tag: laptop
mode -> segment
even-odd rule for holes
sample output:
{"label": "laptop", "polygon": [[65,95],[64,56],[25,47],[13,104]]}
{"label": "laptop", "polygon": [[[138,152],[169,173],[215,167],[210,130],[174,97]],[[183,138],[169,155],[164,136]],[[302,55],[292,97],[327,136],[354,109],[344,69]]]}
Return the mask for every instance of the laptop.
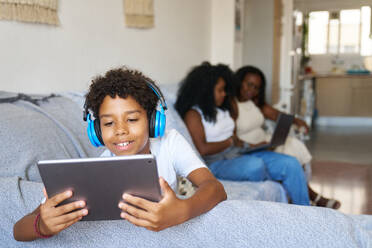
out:
{"label": "laptop", "polygon": [[69,190],[73,190],[73,196],[60,204],[60,205],[79,200],[85,200],[88,211],[88,215],[83,217],[81,221],[104,220],[111,220],[120,219],[120,215],[121,211],[118,207],[118,202],[123,201],[122,197],[123,193],[128,193],[132,195],[141,197],[150,201],[157,202],[161,200],[161,193],[155,157],[152,155],[132,155],[128,156],[122,156],[102,158],[93,158],[38,161],[38,168],[49,198],[59,193]]}
{"label": "laptop", "polygon": [[255,147],[250,147],[242,149],[240,153],[245,154],[257,151],[274,148],[284,144],[286,140],[290,130],[292,124],[294,120],[294,115],[285,114],[280,112],[275,129],[270,142],[267,144],[262,145]]}

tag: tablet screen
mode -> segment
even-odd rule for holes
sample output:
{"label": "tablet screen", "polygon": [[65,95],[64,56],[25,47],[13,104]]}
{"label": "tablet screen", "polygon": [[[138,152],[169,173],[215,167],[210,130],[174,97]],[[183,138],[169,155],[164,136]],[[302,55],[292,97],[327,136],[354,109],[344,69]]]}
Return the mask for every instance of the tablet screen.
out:
{"label": "tablet screen", "polygon": [[123,156],[104,158],[92,158],[76,159],[39,161],[38,168],[48,195],[50,197],[67,190],[73,190],[73,196],[60,204],[63,204],[79,200],[84,200],[89,211],[88,215],[83,217],[82,221],[99,220],[111,220],[120,219],[120,215],[121,211],[118,207],[118,203],[122,200],[123,193],[127,193],[132,195],[141,197],[148,200],[158,202],[161,198],[161,194],[155,157],[152,155],[132,155],[128,156]]}

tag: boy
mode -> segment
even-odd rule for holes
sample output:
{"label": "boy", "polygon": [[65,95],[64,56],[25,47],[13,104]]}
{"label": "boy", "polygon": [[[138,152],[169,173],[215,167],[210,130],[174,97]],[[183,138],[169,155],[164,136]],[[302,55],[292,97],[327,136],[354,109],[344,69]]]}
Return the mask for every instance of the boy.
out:
{"label": "boy", "polygon": [[[162,137],[150,140],[150,136],[162,136],[157,129],[154,135],[153,124],[154,115],[160,97],[152,80],[144,76],[140,72],[123,68],[107,71],[104,76],[100,76],[93,80],[86,98],[86,108],[91,110],[98,123],[98,135],[100,143],[108,149],[101,156],[116,156],[152,153],[156,158],[160,177],[159,181],[163,195],[162,201],[156,203],[126,194],[123,195],[123,201],[117,206],[122,210],[121,217],[138,226],[144,227],[149,230],[158,231],[182,223],[211,209],[226,198],[226,194],[222,185],[211,173],[197,156],[185,139],[175,130],[171,130]],[[14,227],[14,236],[17,241],[28,241],[53,236],[80,220],[88,211],[84,208],[85,202],[79,201],[56,207],[59,203],[72,196],[72,192],[68,191],[47,199],[32,213],[27,215],[17,222]],[[178,199],[174,191],[176,187],[176,174],[186,177],[199,188],[192,197],[184,200]]]}

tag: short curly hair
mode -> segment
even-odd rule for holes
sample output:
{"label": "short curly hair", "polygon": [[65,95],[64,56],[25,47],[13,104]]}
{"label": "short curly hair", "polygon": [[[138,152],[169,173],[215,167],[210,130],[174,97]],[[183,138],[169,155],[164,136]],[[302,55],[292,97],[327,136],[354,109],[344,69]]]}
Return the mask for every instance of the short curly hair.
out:
{"label": "short curly hair", "polygon": [[99,119],[99,109],[105,97],[109,96],[113,98],[118,97],[125,99],[129,96],[133,97],[139,104],[142,108],[146,110],[148,119],[150,120],[151,114],[155,111],[159,99],[155,92],[149,87],[148,83],[155,85],[157,87],[153,80],[145,76],[140,72],[136,70],[132,70],[125,67],[114,69],[107,71],[104,76],[98,76],[93,79],[88,92],[86,95],[86,108],[91,110],[94,117]]}

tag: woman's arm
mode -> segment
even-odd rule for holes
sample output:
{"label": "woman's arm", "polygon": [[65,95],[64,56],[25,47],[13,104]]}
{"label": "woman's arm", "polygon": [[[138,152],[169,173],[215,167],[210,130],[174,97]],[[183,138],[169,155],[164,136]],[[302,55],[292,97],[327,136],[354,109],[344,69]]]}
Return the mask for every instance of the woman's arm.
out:
{"label": "woman's arm", "polygon": [[[260,108],[265,118],[275,121],[276,121],[278,117],[281,112],[271,106],[267,104],[264,104],[264,106]],[[309,130],[309,129],[308,125],[302,120],[298,118],[295,118],[293,123],[299,127],[304,127],[306,131],[307,134]]]}
{"label": "woman's arm", "polygon": [[[231,106],[230,115],[234,121],[235,124],[233,136],[233,142],[234,146],[241,147],[245,146],[244,145],[244,141],[243,141],[238,137],[236,133],[237,131],[237,123],[236,123],[239,113],[239,111],[236,98],[231,98],[230,102]],[[250,144],[248,145],[252,146],[254,145]]]}
{"label": "woman's arm", "polygon": [[231,138],[225,140],[220,142],[207,142],[206,139],[204,129],[201,118],[200,114],[195,110],[190,110],[185,114],[184,121],[192,138],[193,142],[201,155],[210,155],[218,153],[224,150],[233,144],[233,139]]}
{"label": "woman's arm", "polygon": [[239,113],[239,112],[236,100],[235,98],[231,98],[230,103],[231,106],[230,115],[234,121],[236,121],[238,117]]}
{"label": "woman's arm", "polygon": [[266,119],[270,119],[271,120],[276,121],[280,113],[281,112],[271,106],[265,103],[264,106],[261,107],[261,111]]}

